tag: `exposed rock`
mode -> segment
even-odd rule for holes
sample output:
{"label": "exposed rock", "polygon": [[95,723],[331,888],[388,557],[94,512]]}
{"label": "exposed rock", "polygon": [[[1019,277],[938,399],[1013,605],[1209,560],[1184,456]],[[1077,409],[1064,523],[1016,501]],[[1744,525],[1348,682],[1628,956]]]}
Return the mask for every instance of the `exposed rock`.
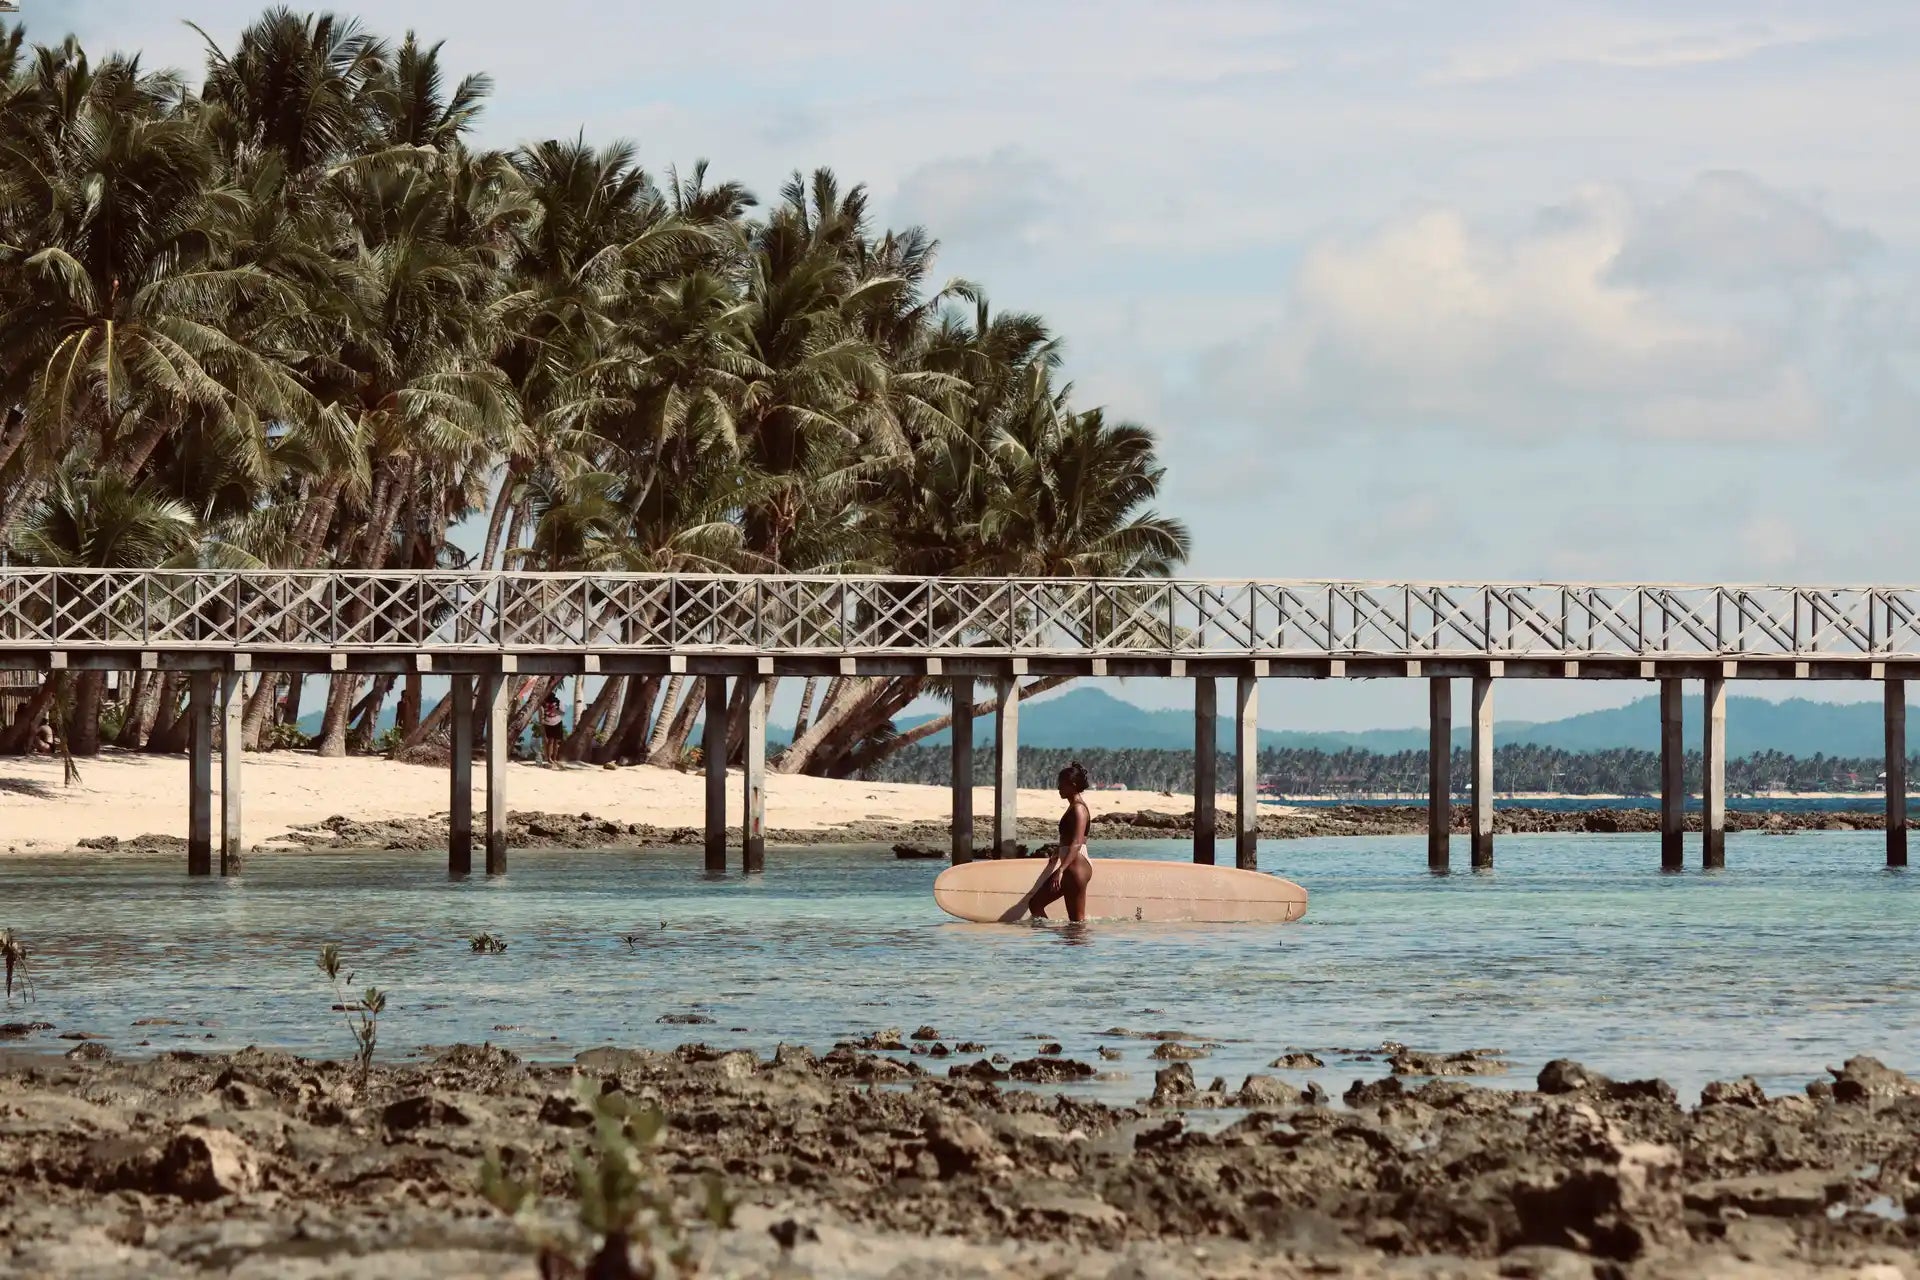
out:
{"label": "exposed rock", "polygon": [[1235,1098],[1236,1105],[1247,1107],[1275,1107],[1296,1105],[1303,1100],[1302,1091],[1272,1077],[1258,1074],[1249,1074]]}
{"label": "exposed rock", "polygon": [[1854,1056],[1838,1069],[1829,1069],[1835,1078],[1832,1085],[1834,1100],[1843,1103],[1858,1103],[1920,1095],[1920,1084],[1899,1071],[1887,1067],[1877,1059],[1869,1056]]}
{"label": "exposed rock", "polygon": [[1271,1069],[1288,1069],[1297,1070],[1323,1067],[1324,1063],[1315,1053],[1301,1051],[1285,1053],[1268,1064]]}
{"label": "exposed rock", "polygon": [[1208,1056],[1208,1050],[1172,1041],[1166,1041],[1155,1046],[1150,1055],[1154,1059],[1166,1061],[1192,1061],[1202,1059]]}
{"label": "exposed rock", "polygon": [[402,1132],[431,1127],[465,1126],[471,1123],[471,1116],[458,1104],[441,1094],[430,1093],[407,1097],[387,1105],[381,1112],[382,1123],[389,1130]]}
{"label": "exposed rock", "polygon": [[1503,1074],[1511,1064],[1500,1060],[1501,1049],[1476,1049],[1454,1052],[1430,1052],[1411,1050],[1400,1045],[1388,1057],[1389,1069],[1396,1075],[1449,1076]]}
{"label": "exposed rock", "polygon": [[1766,1098],[1764,1090],[1752,1076],[1744,1076],[1734,1081],[1714,1081],[1703,1087],[1700,1100],[1702,1106],[1718,1106],[1723,1105],[1753,1107],[1765,1106]]}
{"label": "exposed rock", "polygon": [[191,1200],[207,1200],[250,1192],[259,1180],[258,1158],[237,1135],[217,1129],[189,1126],[179,1131],[165,1148],[155,1170],[155,1185],[162,1191]]}
{"label": "exposed rock", "polygon": [[1088,1064],[1071,1059],[1044,1056],[1015,1062],[1007,1070],[1012,1079],[1029,1083],[1051,1083],[1087,1079],[1095,1074],[1095,1068]]}

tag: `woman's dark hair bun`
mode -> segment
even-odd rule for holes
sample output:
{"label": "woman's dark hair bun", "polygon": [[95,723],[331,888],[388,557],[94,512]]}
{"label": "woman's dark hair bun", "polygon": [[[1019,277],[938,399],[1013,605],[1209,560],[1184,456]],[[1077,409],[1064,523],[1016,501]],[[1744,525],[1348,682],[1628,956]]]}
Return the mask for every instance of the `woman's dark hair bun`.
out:
{"label": "woman's dark hair bun", "polygon": [[1075,792],[1083,792],[1089,788],[1090,783],[1087,771],[1078,761],[1074,761],[1061,770],[1060,781],[1062,785]]}

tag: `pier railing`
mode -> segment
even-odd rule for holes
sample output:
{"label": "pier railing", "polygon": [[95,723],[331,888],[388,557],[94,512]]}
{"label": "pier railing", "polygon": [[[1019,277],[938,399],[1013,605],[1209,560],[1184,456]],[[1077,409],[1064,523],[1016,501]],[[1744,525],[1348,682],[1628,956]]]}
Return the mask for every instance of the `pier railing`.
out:
{"label": "pier railing", "polygon": [[1920,658],[1920,588],[1536,583],[1502,584],[1244,580],[967,579],[866,576],[722,576],[467,572],[101,571],[0,568],[0,648],[148,647],[175,649],[365,650],[509,652],[582,650],[800,654],[1298,656],[1809,659]]}

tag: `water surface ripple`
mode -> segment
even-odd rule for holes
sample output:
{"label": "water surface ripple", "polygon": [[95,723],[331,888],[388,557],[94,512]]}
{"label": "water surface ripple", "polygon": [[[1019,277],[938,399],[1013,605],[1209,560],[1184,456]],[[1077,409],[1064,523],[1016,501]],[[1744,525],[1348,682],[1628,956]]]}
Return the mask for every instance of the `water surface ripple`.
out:
{"label": "water surface ripple", "polygon": [[[1508,1049],[1523,1084],[1546,1059],[1566,1055],[1618,1076],[1664,1075],[1690,1096],[1704,1081],[1750,1071],[1771,1090],[1796,1089],[1848,1054],[1865,1051],[1912,1070],[1920,1044],[1920,889],[1913,875],[1885,870],[1879,833],[1730,836],[1727,872],[1659,875],[1657,840],[1643,835],[1503,838],[1495,873],[1429,877],[1421,837],[1273,841],[1261,851],[1262,868],[1303,882],[1313,894],[1307,918],[1289,926],[973,926],[947,920],[927,891],[941,864],[899,861],[878,847],[771,849],[765,877],[707,879],[694,852],[515,854],[507,878],[448,881],[442,854],[259,854],[238,879],[189,881],[174,858],[11,858],[0,864],[0,920],[34,945],[39,1003],[24,1015],[103,1035],[121,1052],[265,1045],[340,1055],[350,1047],[312,958],[323,941],[336,941],[360,978],[390,993],[380,1039],[384,1056],[485,1039],[535,1057],[563,1058],[596,1043],[664,1047],[692,1039],[768,1050],[782,1040],[819,1047],[880,1027],[924,1025],[1023,1058],[1045,1037],[1088,1059],[1112,1026],[1185,1029],[1220,1043],[1195,1075],[1238,1078],[1288,1047],[1365,1049],[1389,1038],[1420,1047]],[[1145,1043],[1132,1042],[1120,1067],[1132,1076],[1094,1089],[1131,1098],[1152,1087]],[[1316,1077],[1335,1092],[1380,1064],[1330,1058]],[[1103,856],[1181,857],[1182,843],[1103,842]],[[472,955],[466,939],[485,929],[509,941],[505,955]],[[708,1015],[712,1026],[660,1023],[677,1012]]]}

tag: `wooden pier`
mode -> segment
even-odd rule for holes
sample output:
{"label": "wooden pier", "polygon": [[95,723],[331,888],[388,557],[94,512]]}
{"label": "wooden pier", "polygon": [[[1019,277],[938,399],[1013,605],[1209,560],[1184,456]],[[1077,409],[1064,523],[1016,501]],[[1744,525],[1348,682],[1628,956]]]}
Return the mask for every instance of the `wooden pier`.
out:
{"label": "wooden pier", "polygon": [[[1661,704],[1662,869],[1684,866],[1682,684],[1697,680],[1704,694],[1701,866],[1725,866],[1725,711],[1728,680],[1872,680],[1884,684],[1888,866],[1907,865],[1905,679],[1920,674],[1920,588],[652,575],[427,572],[123,571],[0,569],[0,671],[158,670],[188,673],[191,733],[189,873],[212,873],[215,780],[218,776],[221,873],[240,868],[243,687],[248,673],[438,674],[452,681],[449,872],[472,870],[474,724],[484,724],[485,806],[480,827],[487,873],[506,870],[506,765],[512,684],[526,675],[697,677],[706,680],[706,868],[728,869],[726,708],[734,681],[746,710],[742,870],[764,867],[767,690],[773,676],[914,676],[950,682],[956,707],[969,706],[981,680],[995,689],[993,856],[1011,856],[1016,841],[1020,680],[1028,675],[1127,676],[1194,681],[1197,861],[1215,859],[1218,681],[1234,681],[1234,863],[1251,868],[1257,853],[1257,706],[1262,681],[1399,677],[1430,681],[1429,868],[1451,870],[1453,680],[1471,681],[1471,866],[1493,866],[1493,687],[1500,678],[1655,681]],[[952,859],[973,857],[972,720],[954,721]]]}

